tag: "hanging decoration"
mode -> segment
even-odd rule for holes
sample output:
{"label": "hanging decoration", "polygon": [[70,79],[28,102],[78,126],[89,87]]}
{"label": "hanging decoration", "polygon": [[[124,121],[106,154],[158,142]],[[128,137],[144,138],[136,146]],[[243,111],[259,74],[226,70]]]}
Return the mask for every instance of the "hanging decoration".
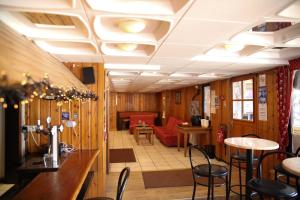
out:
{"label": "hanging decoration", "polygon": [[0,103],[4,109],[11,105],[16,109],[18,109],[18,103],[26,104],[33,100],[34,98],[38,98],[48,100],[56,100],[59,107],[65,102],[76,100],[86,101],[87,100],[92,100],[97,101],[98,97],[97,95],[90,91],[79,91],[74,87],[67,89],[57,87],[52,84],[51,83],[47,74],[45,74],[44,78],[39,81],[35,81],[29,74],[24,74],[24,80],[21,81],[21,83],[10,85],[8,83],[8,75],[4,72],[0,72]]}

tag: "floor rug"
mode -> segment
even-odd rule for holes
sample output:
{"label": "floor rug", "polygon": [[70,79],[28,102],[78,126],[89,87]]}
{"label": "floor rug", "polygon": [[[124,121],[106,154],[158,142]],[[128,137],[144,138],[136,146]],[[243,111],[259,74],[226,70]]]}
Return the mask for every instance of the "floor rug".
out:
{"label": "floor rug", "polygon": [[[142,172],[144,183],[145,188],[153,188],[170,187],[191,186],[193,185],[193,180],[192,173],[190,169],[183,169],[179,170],[175,170],[155,171],[146,171]],[[202,183],[207,183],[207,178],[202,178],[197,180],[201,182]],[[219,183],[223,180],[216,180],[215,183]]]}
{"label": "floor rug", "polygon": [[110,149],[109,151],[110,163],[119,163],[132,162],[136,162],[136,160],[133,149],[131,148],[128,148],[124,149]]}

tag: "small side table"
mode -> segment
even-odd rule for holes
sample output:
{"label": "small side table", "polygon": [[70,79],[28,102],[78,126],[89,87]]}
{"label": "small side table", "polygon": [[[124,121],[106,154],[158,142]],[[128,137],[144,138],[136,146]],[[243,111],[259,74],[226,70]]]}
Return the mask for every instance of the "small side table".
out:
{"label": "small side table", "polygon": [[154,144],[153,133],[153,128],[149,126],[136,126],[134,132],[134,136],[138,145],[139,145],[139,137],[141,133],[145,133],[146,135],[146,137],[152,145]]}

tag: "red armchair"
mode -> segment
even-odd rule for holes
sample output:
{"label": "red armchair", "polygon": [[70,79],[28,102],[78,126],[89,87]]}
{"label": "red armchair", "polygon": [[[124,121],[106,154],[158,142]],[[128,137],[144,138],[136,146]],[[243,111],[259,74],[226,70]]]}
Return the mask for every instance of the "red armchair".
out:
{"label": "red armchair", "polygon": [[[165,145],[170,147],[173,146],[177,146],[177,138],[178,132],[176,126],[181,123],[182,123],[182,121],[173,117],[169,117],[167,124],[165,127],[154,127],[154,131],[157,138]],[[183,140],[181,137],[181,145],[183,144]]]}
{"label": "red armchair", "polygon": [[130,125],[129,129],[131,134],[133,134],[134,128],[136,126],[140,123],[139,122],[143,123],[143,122],[149,126],[154,126],[154,121],[156,117],[156,115],[154,114],[150,114],[148,115],[131,115],[130,118]]}

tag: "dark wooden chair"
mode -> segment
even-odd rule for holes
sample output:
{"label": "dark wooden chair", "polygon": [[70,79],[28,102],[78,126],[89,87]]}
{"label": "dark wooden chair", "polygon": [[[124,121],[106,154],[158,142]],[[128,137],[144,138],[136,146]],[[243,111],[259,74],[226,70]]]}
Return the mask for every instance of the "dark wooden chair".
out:
{"label": "dark wooden chair", "polygon": [[[123,193],[129,177],[130,173],[130,169],[129,167],[125,167],[121,172],[118,180],[118,184],[116,198],[115,200],[122,200]],[[106,197],[97,197],[95,198],[91,198],[87,200],[113,200],[112,198]]]}
{"label": "dark wooden chair", "polygon": [[[190,145],[189,148],[189,157],[191,165],[193,178],[194,181],[192,199],[194,200],[195,198],[196,186],[198,185],[207,186],[208,188],[207,200],[209,200],[211,195],[211,199],[214,199],[214,187],[217,186],[222,186],[225,182],[226,188],[226,200],[228,200],[228,172],[226,167],[220,165],[212,164],[206,152],[203,148],[196,145]],[[193,159],[193,155],[197,154],[196,153],[200,155],[202,154],[206,160],[208,164],[201,164]],[[215,183],[215,179],[221,179],[223,183]],[[206,181],[201,181],[201,178],[207,179],[207,183]]]}
{"label": "dark wooden chair", "polygon": [[261,168],[263,160],[267,157],[276,154],[283,154],[286,156],[292,156],[293,154],[286,152],[277,151],[273,152],[269,152],[265,154],[260,158],[258,162],[257,173],[257,177],[253,178],[247,183],[247,187],[256,192],[257,192],[261,200],[263,200],[265,196],[272,197],[276,199],[292,199],[297,197],[298,195],[296,188],[284,183],[277,180],[272,180],[266,179],[262,177],[262,172]]}
{"label": "dark wooden chair", "polygon": [[[229,172],[229,196],[231,191],[232,192],[240,196],[240,200],[243,198],[242,187],[246,187],[244,186],[246,185],[242,184],[242,174],[241,172],[242,168],[241,164],[246,163],[247,156],[246,153],[241,153],[238,148],[236,152],[232,154],[231,153],[229,167],[230,165]],[[238,168],[239,176],[239,184],[232,185],[232,170],[233,166],[237,167]],[[260,138],[258,135],[254,134],[246,134],[240,137],[249,137]],[[257,162],[259,159],[259,157],[254,155],[253,160]],[[239,192],[234,191],[233,188],[234,187],[239,187]],[[260,156],[264,155],[263,154],[263,151],[261,151]]]}

